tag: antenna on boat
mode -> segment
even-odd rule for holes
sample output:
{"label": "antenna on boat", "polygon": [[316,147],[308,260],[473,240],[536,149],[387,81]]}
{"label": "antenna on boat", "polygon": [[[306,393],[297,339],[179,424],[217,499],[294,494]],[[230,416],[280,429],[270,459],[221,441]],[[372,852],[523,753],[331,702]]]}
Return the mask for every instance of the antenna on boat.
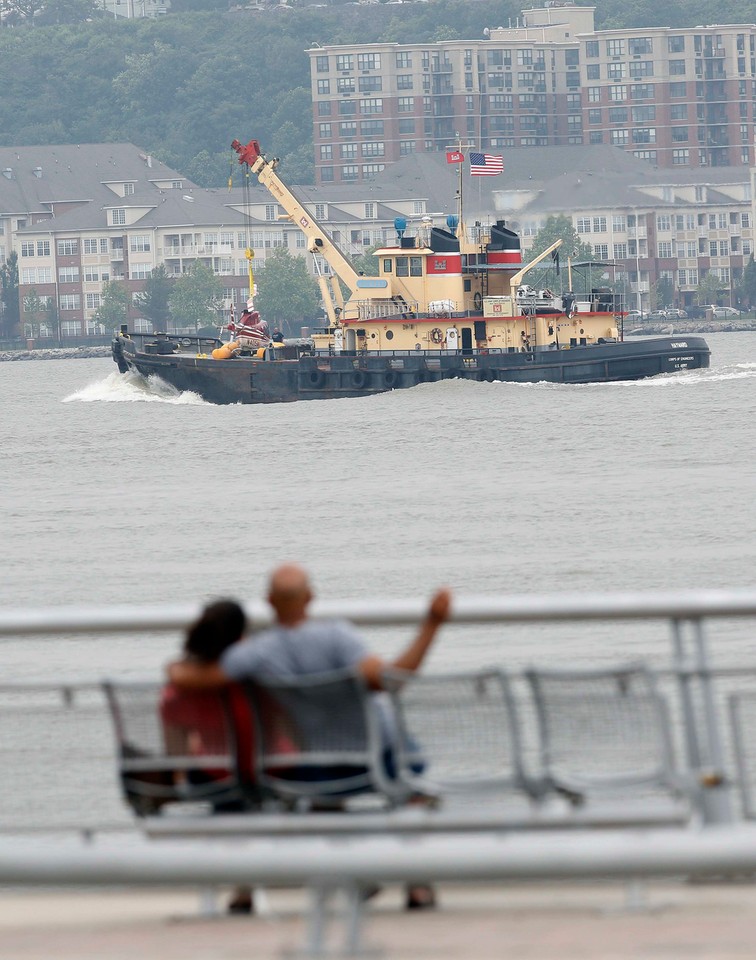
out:
{"label": "antenna on boat", "polygon": [[458,181],[456,193],[456,200],[458,222],[464,230],[463,207],[463,168],[465,156],[463,151],[471,148],[475,144],[463,144],[459,132],[455,132],[455,136],[457,140],[456,144],[446,147],[448,163],[456,163],[458,166]]}

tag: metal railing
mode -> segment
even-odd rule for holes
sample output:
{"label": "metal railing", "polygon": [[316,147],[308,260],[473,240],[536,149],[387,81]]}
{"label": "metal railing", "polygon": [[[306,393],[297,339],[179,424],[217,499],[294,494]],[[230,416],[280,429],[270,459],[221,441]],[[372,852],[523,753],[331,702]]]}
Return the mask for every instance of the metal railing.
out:
{"label": "metal railing", "polygon": [[[654,669],[660,690],[673,707],[670,723],[683,768],[695,774],[702,788],[701,821],[662,829],[510,831],[489,833],[482,818],[479,832],[418,834],[409,844],[389,833],[370,837],[258,839],[231,846],[180,839],[152,846],[140,840],[119,795],[113,739],[102,690],[98,684],[6,684],[0,688],[0,750],[4,775],[0,785],[0,869],[0,882],[28,885],[53,884],[204,885],[242,883],[307,885],[312,891],[311,930],[304,955],[321,956],[326,900],[334,889],[344,890],[349,904],[344,956],[356,955],[360,949],[361,889],[373,883],[415,881],[419,862],[425,880],[514,880],[707,875],[756,875],[756,813],[756,664],[713,667],[709,629],[716,620],[737,631],[745,618],[756,618],[756,590],[702,590],[659,593],[567,594],[454,598],[451,625],[517,625],[550,630],[564,624],[667,622],[670,635],[664,666]],[[82,607],[0,611],[0,643],[73,634],[101,639],[105,634],[177,633],[200,613],[198,603],[156,606]],[[388,628],[416,624],[426,611],[423,600],[368,600],[315,601],[311,611],[314,618],[344,617],[362,627]],[[272,622],[268,605],[253,599],[244,605],[255,630]],[[122,836],[99,836],[84,845],[70,833],[119,830]],[[55,844],[28,836],[42,830],[70,835]],[[511,671],[515,684],[524,685],[521,671]],[[20,845],[8,833],[26,835]]]}

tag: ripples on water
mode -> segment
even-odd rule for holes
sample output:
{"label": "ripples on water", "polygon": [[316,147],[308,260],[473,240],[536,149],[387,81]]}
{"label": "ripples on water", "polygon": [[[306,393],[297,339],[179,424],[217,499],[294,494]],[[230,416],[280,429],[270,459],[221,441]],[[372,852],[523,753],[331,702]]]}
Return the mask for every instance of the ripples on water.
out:
{"label": "ripples on water", "polygon": [[[710,335],[712,368],[630,383],[574,386],[447,381],[368,398],[274,405],[221,407],[117,371],[109,360],[0,363],[0,391],[4,409],[3,484],[4,603],[8,606],[194,601],[221,594],[259,597],[270,567],[286,559],[306,563],[322,596],[417,596],[444,582],[467,594],[753,585],[755,545],[756,336],[747,333]],[[564,651],[593,660],[644,645],[660,628],[635,626],[608,631],[585,627],[533,631],[483,628],[451,631],[433,655],[437,664],[525,661]],[[43,675],[52,663],[68,674],[155,665],[177,641],[116,638],[97,645],[84,641],[14,644],[6,649],[6,665],[13,676]],[[381,634],[375,642],[394,650],[400,638]]]}

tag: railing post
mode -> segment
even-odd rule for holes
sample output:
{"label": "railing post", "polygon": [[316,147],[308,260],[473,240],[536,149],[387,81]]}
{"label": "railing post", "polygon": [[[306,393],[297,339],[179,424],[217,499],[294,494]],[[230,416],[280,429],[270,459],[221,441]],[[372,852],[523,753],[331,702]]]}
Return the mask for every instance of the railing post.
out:
{"label": "railing post", "polygon": [[708,762],[710,769],[707,773],[709,783],[702,783],[702,808],[705,822],[711,824],[733,823],[733,814],[731,800],[725,769],[725,761],[718,712],[715,700],[712,677],[705,634],[701,619],[697,618],[693,622],[698,677],[701,689],[702,705],[707,744]]}

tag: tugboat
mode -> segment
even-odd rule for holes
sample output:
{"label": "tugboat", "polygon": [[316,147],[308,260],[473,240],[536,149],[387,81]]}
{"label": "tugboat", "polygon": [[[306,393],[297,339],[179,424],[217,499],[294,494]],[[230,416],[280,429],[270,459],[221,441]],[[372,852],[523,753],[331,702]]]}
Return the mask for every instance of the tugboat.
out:
{"label": "tugboat", "polygon": [[[257,141],[232,141],[240,163],[257,176],[307,238],[309,250],[328,262],[333,275],[319,278],[328,324],[308,339],[276,341],[267,335],[267,325],[256,317],[254,336],[244,335],[224,344],[220,339],[131,333],[123,326],[112,343],[113,357],[121,372],[136,371],[144,377],[157,376],[180,391],[192,391],[213,403],[259,403],[364,396],[450,378],[484,381],[544,382],[572,384],[632,380],[709,366],[710,352],[704,338],[689,335],[623,341],[621,330],[625,312],[621,294],[597,286],[580,295],[535,288],[523,281],[528,272],[559,249],[560,239],[528,263],[523,264],[519,237],[500,220],[488,227],[466,228],[458,215],[449,215],[443,226],[423,224],[412,234],[405,219],[395,219],[396,244],[377,250],[379,276],[359,275],[323,228],[275,173],[276,161],[265,158]],[[250,294],[253,290],[250,251]],[[340,280],[350,293],[345,299]]]}

